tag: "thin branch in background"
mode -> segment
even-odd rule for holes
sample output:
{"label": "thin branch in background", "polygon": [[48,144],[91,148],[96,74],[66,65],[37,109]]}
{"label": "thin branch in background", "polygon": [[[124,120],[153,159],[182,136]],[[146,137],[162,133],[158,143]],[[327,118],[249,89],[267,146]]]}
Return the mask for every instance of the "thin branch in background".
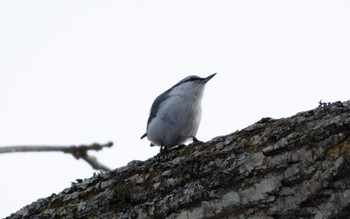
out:
{"label": "thin branch in background", "polygon": [[94,156],[88,155],[88,151],[90,150],[97,151],[101,150],[106,147],[111,147],[113,146],[113,142],[109,142],[105,144],[101,144],[95,143],[90,145],[70,146],[12,146],[0,147],[0,154],[7,153],[30,152],[60,152],[72,154],[76,159],[80,159],[81,158],[91,165],[91,167],[97,170],[111,171],[110,170],[110,169],[97,161],[97,160]]}

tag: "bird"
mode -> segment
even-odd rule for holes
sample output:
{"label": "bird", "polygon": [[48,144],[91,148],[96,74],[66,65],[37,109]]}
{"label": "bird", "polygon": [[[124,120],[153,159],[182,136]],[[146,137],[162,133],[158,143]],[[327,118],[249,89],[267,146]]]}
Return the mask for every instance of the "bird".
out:
{"label": "bird", "polygon": [[186,77],[158,96],[153,103],[150,110],[150,114],[148,119],[146,133],[140,137],[142,138],[147,137],[151,144],[150,146],[160,146],[160,150],[168,150],[178,145],[181,145],[188,140],[192,138],[194,142],[198,141],[196,137],[200,122],[202,113],[201,104],[203,94],[206,83],[214,77],[218,73],[215,73],[207,77],[203,78],[193,75]]}

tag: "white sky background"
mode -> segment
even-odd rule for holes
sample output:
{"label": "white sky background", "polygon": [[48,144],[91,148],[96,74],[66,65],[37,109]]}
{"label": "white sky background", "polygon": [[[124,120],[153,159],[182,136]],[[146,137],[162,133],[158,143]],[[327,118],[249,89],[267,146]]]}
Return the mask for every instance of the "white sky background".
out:
{"label": "white sky background", "polygon": [[[203,117],[197,138],[206,140],[242,129],[264,117],[280,118],[317,107],[320,99],[326,101],[349,100],[350,52],[350,1],[257,1],[155,1],[62,1],[0,1],[0,146],[19,145],[69,145],[114,142],[115,147],[95,153],[100,162],[112,168],[123,166],[133,159],[144,160],[155,155],[160,148],[151,148],[148,141],[138,139],[145,131],[149,110],[155,97],[188,75],[207,76],[215,72],[219,73],[207,85],[203,101]],[[0,217],[6,216],[35,200],[60,192],[78,178],[87,178],[93,175],[93,169],[83,161],[77,161],[71,156],[58,153],[37,153],[33,154],[0,154]]]}

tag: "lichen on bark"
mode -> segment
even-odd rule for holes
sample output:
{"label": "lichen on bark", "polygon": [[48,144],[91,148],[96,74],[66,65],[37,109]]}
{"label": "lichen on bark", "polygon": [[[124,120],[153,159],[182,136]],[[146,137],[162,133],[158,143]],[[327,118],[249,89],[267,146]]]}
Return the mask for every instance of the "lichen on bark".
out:
{"label": "lichen on bark", "polygon": [[83,181],[74,184],[60,193],[37,201],[23,208],[7,218],[345,218],[350,215],[350,101],[327,104],[321,104],[318,108],[300,113],[288,118],[277,119],[265,118],[244,129],[225,136],[217,137],[208,142],[191,144],[186,147],[172,150],[166,154],[143,161],[131,161],[127,166],[99,174]]}

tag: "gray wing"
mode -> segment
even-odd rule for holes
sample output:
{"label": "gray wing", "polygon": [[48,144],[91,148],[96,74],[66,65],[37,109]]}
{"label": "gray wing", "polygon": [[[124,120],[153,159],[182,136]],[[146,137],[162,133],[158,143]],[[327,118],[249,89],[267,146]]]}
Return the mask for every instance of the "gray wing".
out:
{"label": "gray wing", "polygon": [[147,129],[149,124],[153,119],[154,118],[155,118],[158,112],[160,104],[165,101],[165,100],[169,98],[169,95],[170,89],[166,91],[161,94],[156,98],[151,107],[150,114],[149,119],[148,117],[147,127]]}
{"label": "gray wing", "polygon": [[[151,107],[150,114],[147,123],[147,130],[151,121],[156,117],[160,104],[164,101],[169,97],[169,93],[171,89],[169,89],[158,96],[153,103]],[[141,140],[142,139],[147,136],[147,131],[145,134],[141,136]],[[152,144],[151,146],[153,146]]]}

